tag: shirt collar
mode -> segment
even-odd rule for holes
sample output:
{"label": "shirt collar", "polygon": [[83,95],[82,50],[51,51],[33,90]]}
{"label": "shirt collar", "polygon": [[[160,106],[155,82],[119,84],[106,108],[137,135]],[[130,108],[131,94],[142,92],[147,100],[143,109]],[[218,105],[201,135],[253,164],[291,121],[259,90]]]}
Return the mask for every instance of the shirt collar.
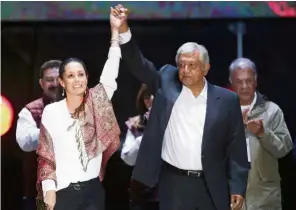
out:
{"label": "shirt collar", "polygon": [[203,89],[199,95],[196,98],[193,94],[191,90],[187,87],[183,85],[183,87],[182,91],[185,91],[186,95],[189,95],[195,99],[198,98],[203,98],[205,100],[207,99],[208,85],[208,83],[206,79],[204,77],[204,85]]}

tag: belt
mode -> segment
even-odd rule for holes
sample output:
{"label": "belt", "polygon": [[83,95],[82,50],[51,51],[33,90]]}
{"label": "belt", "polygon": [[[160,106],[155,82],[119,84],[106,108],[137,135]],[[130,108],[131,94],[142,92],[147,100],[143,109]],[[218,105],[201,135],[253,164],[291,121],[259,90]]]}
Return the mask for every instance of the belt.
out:
{"label": "belt", "polygon": [[99,181],[98,178],[96,178],[86,181],[74,183],[69,183],[71,184],[67,187],[73,187],[76,191],[77,189],[77,191],[86,186],[90,184],[94,181]]}
{"label": "belt", "polygon": [[164,165],[165,163],[165,168],[166,168],[170,171],[175,173],[178,174],[185,176],[187,176],[197,178],[201,178],[205,175],[204,174],[202,170],[186,170],[180,169],[169,164],[165,162]]}

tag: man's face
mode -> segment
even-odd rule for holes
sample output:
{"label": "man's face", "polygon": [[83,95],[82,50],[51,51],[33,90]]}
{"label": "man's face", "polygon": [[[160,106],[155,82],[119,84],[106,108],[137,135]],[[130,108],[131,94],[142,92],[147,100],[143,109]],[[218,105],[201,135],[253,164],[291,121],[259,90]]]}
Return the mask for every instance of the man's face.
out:
{"label": "man's face", "polygon": [[49,68],[45,70],[42,78],[40,78],[39,82],[42,89],[43,89],[44,95],[45,95],[51,99],[53,101],[57,100],[59,85],[58,79],[59,75],[59,69],[57,68]]}
{"label": "man's face", "polygon": [[231,75],[231,79],[232,83],[231,84],[232,88],[239,96],[241,103],[241,105],[247,105],[251,104],[252,100],[253,100],[255,91],[257,86],[257,82],[256,80],[254,71],[250,68],[246,69],[237,69],[233,71]]}
{"label": "man's face", "polygon": [[189,88],[193,88],[193,87],[202,83],[204,76],[206,76],[208,72],[209,68],[209,64],[204,64],[201,60],[200,62],[200,57],[198,52],[195,52],[191,53],[185,53],[180,55],[178,61],[179,76],[179,80],[183,83],[183,85]]}

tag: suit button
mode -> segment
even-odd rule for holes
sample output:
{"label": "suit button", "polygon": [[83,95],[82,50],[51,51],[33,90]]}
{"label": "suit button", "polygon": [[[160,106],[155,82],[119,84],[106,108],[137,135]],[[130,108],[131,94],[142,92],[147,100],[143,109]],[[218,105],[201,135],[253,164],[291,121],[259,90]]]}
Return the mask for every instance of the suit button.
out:
{"label": "suit button", "polygon": [[202,158],[204,158],[204,155],[202,155]]}

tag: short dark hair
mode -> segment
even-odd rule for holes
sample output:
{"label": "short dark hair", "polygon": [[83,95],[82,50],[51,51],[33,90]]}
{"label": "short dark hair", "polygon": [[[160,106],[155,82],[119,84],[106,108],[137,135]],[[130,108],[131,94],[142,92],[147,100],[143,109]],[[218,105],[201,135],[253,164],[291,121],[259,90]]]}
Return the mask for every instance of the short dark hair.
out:
{"label": "short dark hair", "polygon": [[45,70],[52,68],[57,68],[59,69],[62,62],[63,61],[57,60],[50,60],[46,62],[40,67],[40,78],[43,78]]}
{"label": "short dark hair", "polygon": [[145,107],[144,99],[150,98],[152,94],[148,88],[145,84],[142,84],[141,88],[139,90],[136,101],[136,107],[140,115],[141,115],[145,114],[148,110],[146,106]]}

